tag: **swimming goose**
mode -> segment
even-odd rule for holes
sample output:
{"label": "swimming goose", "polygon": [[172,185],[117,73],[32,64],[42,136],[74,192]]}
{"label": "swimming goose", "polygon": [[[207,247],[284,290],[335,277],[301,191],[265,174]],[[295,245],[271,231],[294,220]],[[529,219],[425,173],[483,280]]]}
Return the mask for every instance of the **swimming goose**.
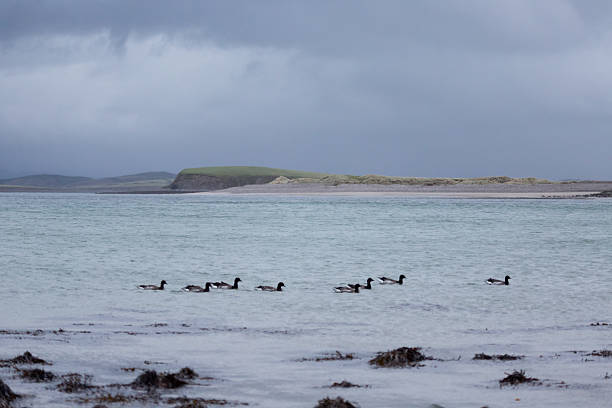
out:
{"label": "swimming goose", "polygon": [[168,283],[164,280],[162,280],[160,284],[160,286],[154,285],[139,285],[139,288],[146,290],[164,290],[164,285],[166,285]]}
{"label": "swimming goose", "polygon": [[338,287],[334,288],[334,292],[339,293],[359,293],[359,289],[361,286],[360,284],[356,284],[354,285],[350,285]]}
{"label": "swimming goose", "polygon": [[238,289],[238,282],[241,282],[241,280],[238,276],[234,279],[234,283],[235,284],[231,285],[222,281],[220,282],[216,282],[212,283],[212,287],[219,289]]}
{"label": "swimming goose", "polygon": [[[369,278],[368,277],[366,285],[360,285],[361,289],[372,289],[371,282],[375,281],[373,280],[375,279]],[[351,284],[346,285],[350,287],[354,287],[357,285]]]}
{"label": "swimming goose", "polygon": [[492,278],[487,279],[486,283],[490,285],[509,285],[509,281],[511,278],[510,276],[506,275],[504,281]]}
{"label": "swimming goose", "polygon": [[184,291],[189,292],[210,292],[211,282],[206,282],[205,287],[205,288],[200,287],[202,286],[193,285],[189,285],[181,289]]}
{"label": "swimming goose", "polygon": [[286,286],[285,285],[283,282],[279,282],[276,287],[270,286],[264,286],[262,285],[255,288],[256,290],[265,291],[282,291],[282,287]]}
{"label": "swimming goose", "polygon": [[402,274],[399,276],[399,280],[395,280],[390,278],[384,277],[378,277],[379,283],[382,284],[397,284],[401,285],[403,284],[403,280],[406,279],[406,276]]}

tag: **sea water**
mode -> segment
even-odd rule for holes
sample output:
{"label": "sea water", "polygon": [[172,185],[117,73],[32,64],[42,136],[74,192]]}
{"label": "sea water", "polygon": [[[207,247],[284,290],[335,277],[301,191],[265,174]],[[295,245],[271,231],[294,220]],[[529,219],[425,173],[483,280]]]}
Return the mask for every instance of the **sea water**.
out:
{"label": "sea water", "polygon": [[[481,407],[534,406],[543,407],[610,406],[612,391],[612,359],[588,355],[591,351],[612,348],[612,326],[591,326],[598,321],[612,323],[612,200],[440,199],[393,197],[176,195],[12,194],[0,194],[0,360],[29,351],[55,363],[49,369],[58,374],[73,372],[93,374],[93,384],[130,383],[141,370],[175,371],[186,365],[208,379],[164,394],[223,399],[264,407],[313,407],[320,398],[341,396],[364,407]],[[62,407],[71,399],[47,384],[25,383],[6,367],[0,375],[17,392],[29,394],[25,406]],[[371,367],[368,362],[376,353],[404,346],[420,348],[435,360],[426,360],[421,367],[393,369]],[[358,294],[336,294],[333,287],[383,276],[396,279],[401,273],[407,277],[403,285],[379,285]],[[239,290],[213,290],[209,293],[184,293],[181,286],[221,280],[232,283],[235,276],[241,278]],[[500,388],[498,381],[518,368],[542,381],[542,385]],[[475,353],[524,355],[523,360],[502,362],[471,360]],[[336,351],[355,354],[352,360],[310,361]],[[287,285],[281,293],[264,293],[252,290],[260,284],[275,286],[281,280]],[[142,291],[138,284],[158,284],[164,278],[168,283],[165,291]],[[484,281],[491,276],[501,279],[511,275],[510,286],[488,286]],[[362,386],[358,388],[328,388],[343,379]]]}

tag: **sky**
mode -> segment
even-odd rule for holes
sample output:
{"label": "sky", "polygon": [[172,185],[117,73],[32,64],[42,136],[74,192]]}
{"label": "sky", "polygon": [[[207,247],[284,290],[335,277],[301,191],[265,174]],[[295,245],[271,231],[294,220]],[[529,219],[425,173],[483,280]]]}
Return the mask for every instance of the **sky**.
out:
{"label": "sky", "polygon": [[100,177],[151,171],[178,172],[181,168],[223,165],[254,165],[347,174],[441,177],[500,176],[612,180],[612,1],[553,0],[422,0],[202,1],[58,0],[52,1],[4,0],[0,2],[0,177],[43,173]]}

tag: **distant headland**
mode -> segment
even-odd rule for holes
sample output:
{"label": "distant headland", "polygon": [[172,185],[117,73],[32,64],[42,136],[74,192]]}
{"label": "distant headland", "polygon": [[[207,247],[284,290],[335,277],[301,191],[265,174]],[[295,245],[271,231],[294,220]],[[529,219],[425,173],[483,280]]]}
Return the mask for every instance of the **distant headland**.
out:
{"label": "distant headland", "polygon": [[172,173],[164,172],[147,172],[143,173],[98,179],[86,177],[43,174],[20,177],[0,180],[0,192],[90,192],[94,193],[99,192],[136,192],[158,190],[166,188],[174,179],[176,175]]}
{"label": "distant headland", "polygon": [[416,195],[421,194],[448,196],[503,197],[529,198],[538,197],[585,197],[612,190],[612,181],[552,181],[533,177],[515,178],[504,176],[465,178],[398,177],[377,175],[346,175],[250,166],[220,166],[212,167],[187,168],[176,174],[165,172],[153,172],[99,179],[83,177],[52,175],[38,175],[0,180],[0,192],[73,192],[155,194],[168,194],[206,192],[237,194],[410,194]]}
{"label": "distant headland", "polygon": [[490,177],[474,178],[433,178],[411,177],[397,177],[377,175],[371,175],[355,176],[280,169],[264,167],[234,166],[225,166],[223,167],[206,167],[185,169],[180,172],[169,187],[173,189],[180,189],[210,191],[242,186],[247,185],[274,184],[287,184],[291,183],[306,184],[320,184],[334,186],[346,184],[391,185],[404,185],[427,186],[465,184],[498,184],[502,183],[519,184],[549,184],[554,183],[548,180],[533,178]]}

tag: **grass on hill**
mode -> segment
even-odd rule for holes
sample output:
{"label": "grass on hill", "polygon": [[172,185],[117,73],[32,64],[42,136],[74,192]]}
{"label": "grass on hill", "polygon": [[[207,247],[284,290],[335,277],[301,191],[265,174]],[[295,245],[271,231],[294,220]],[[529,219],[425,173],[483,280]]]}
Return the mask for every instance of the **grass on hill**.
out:
{"label": "grass on hill", "polygon": [[316,180],[305,178],[296,179],[295,182],[309,183],[310,182],[319,182],[330,185],[351,184],[377,184],[388,185],[392,184],[411,185],[423,185],[427,186],[440,185],[471,184],[497,184],[501,183],[516,184],[532,184],[551,183],[551,181],[534,178],[514,178],[502,176],[498,177],[464,178],[435,178],[413,177],[399,177],[375,175],[354,176],[352,175],[329,175]]}
{"label": "grass on hill", "polygon": [[33,175],[9,179],[0,180],[0,184],[16,186],[41,187],[66,187],[79,182],[87,182],[93,179],[86,177],[55,175],[42,174],[40,175]]}
{"label": "grass on hill", "polygon": [[211,167],[189,168],[185,169],[180,172],[180,175],[204,175],[216,177],[278,177],[283,176],[292,179],[301,178],[320,179],[330,175],[325,173],[311,172],[263,167],[247,166],[222,166],[218,167]]}
{"label": "grass on hill", "polygon": [[125,189],[134,188],[138,189],[147,188],[161,188],[170,184],[174,180],[175,174],[164,172],[149,172],[122,176],[97,179],[85,177],[81,177],[54,175],[35,175],[16,178],[12,179],[0,180],[0,186],[3,190],[16,189],[54,189],[64,191],[81,191],[100,190],[116,188]]}
{"label": "grass on hill", "polygon": [[218,167],[210,167],[190,168],[182,170],[178,175],[203,175],[222,178],[259,177],[287,177],[291,183],[321,183],[330,185],[351,184],[380,184],[387,185],[391,184],[414,185],[444,185],[467,184],[497,184],[501,183],[516,184],[530,184],[553,183],[549,180],[533,178],[513,178],[504,176],[494,177],[464,178],[436,178],[414,177],[399,177],[375,175],[367,175],[359,176],[351,175],[331,174],[251,166],[220,166]]}

